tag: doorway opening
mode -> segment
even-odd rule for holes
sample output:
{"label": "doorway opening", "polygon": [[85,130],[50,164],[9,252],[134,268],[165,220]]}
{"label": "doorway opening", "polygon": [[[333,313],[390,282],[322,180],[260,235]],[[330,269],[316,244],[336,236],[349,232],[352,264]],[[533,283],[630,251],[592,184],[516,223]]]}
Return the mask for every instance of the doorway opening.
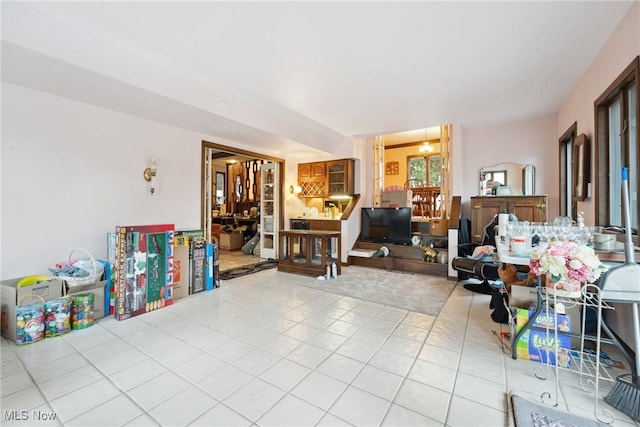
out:
{"label": "doorway opening", "polygon": [[379,167],[375,168],[374,187],[374,199],[377,206],[383,206],[384,202],[381,196],[382,191],[398,191],[411,190],[410,206],[415,220],[427,220],[435,218],[445,218],[450,209],[451,194],[450,165],[450,141],[452,125],[442,125],[431,127],[377,136],[374,145],[374,158]]}
{"label": "doorway opening", "polygon": [[[221,272],[259,262],[264,258],[276,258],[276,244],[269,243],[265,249],[261,247],[262,241],[277,242],[277,230],[281,229],[284,222],[283,205],[279,200],[283,197],[284,173],[277,174],[275,179],[268,183],[260,177],[263,170],[277,170],[284,171],[284,160],[263,154],[202,140],[201,161],[201,226],[205,233],[206,240],[219,246],[219,263]],[[268,203],[264,200],[265,188],[270,197]],[[268,227],[262,226],[265,219],[268,223]],[[261,248],[267,256],[261,257]],[[264,216],[265,206],[270,209]],[[266,230],[265,239],[260,239]]]}

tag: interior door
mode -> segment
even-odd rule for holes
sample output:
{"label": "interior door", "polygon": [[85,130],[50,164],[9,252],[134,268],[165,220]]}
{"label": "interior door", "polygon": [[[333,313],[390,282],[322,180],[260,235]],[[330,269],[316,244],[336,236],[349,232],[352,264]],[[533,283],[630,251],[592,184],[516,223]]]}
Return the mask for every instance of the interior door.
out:
{"label": "interior door", "polygon": [[204,166],[203,170],[204,174],[203,179],[204,180],[202,184],[204,193],[202,206],[203,210],[202,214],[203,222],[204,235],[207,242],[212,242],[211,225],[211,219],[213,206],[215,202],[214,201],[215,194],[213,190],[214,186],[211,160],[213,150],[210,148],[205,148],[204,162]]}
{"label": "interior door", "polygon": [[280,197],[279,190],[280,188],[279,163],[266,163],[261,165],[260,194],[260,258],[277,259],[278,253],[278,235],[280,220],[279,216],[280,208]]}

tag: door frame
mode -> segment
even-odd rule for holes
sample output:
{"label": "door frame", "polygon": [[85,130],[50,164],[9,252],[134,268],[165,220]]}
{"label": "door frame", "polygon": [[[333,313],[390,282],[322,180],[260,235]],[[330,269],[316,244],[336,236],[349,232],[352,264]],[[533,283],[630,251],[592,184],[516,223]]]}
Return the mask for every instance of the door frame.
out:
{"label": "door frame", "polygon": [[[285,159],[275,157],[261,153],[254,152],[234,147],[211,142],[202,139],[201,152],[201,204],[200,208],[201,218],[201,228],[204,230],[210,229],[211,212],[208,213],[208,218],[205,218],[205,208],[211,201],[207,198],[212,196],[207,189],[207,177],[211,175],[211,171],[206,169],[210,163],[206,155],[208,149],[211,149],[251,157],[258,159],[265,160],[280,164],[280,170],[285,171]],[[278,212],[279,214],[279,229],[283,229],[284,221],[284,203],[280,200]],[[281,200],[284,195],[284,173],[280,173],[278,186],[280,187],[279,196]],[[211,243],[211,236],[209,232],[209,235],[205,235],[205,239]],[[209,220],[209,226],[204,222]]]}

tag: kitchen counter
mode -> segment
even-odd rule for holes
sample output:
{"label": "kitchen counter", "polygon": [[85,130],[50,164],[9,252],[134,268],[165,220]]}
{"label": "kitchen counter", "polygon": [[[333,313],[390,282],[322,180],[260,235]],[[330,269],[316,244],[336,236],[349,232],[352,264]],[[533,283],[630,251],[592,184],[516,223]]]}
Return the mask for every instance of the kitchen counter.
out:
{"label": "kitchen counter", "polygon": [[295,217],[291,217],[289,221],[290,223],[290,229],[318,230],[335,231],[340,232],[342,227],[341,220],[337,219],[323,218],[322,217],[316,218],[301,217],[299,218]]}
{"label": "kitchen counter", "polygon": [[290,219],[294,219],[313,220],[333,220],[337,221],[341,220],[341,216],[330,217],[326,217],[323,215],[319,215],[316,217],[306,216],[302,215],[299,215],[295,216],[291,216]]}

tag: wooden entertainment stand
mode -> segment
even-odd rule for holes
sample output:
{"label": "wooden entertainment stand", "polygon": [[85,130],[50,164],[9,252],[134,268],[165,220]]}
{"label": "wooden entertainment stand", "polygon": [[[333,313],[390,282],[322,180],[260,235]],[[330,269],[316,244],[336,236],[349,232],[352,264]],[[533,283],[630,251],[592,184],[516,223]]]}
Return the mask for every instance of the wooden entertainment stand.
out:
{"label": "wooden entertainment stand", "polygon": [[[435,262],[429,262],[424,260],[424,253],[422,248],[418,246],[368,242],[358,239],[354,245],[353,250],[370,251],[378,251],[382,246],[386,246],[389,250],[389,256],[385,257],[368,257],[349,256],[348,259],[349,264],[363,266],[430,275],[447,277],[448,264],[442,264]],[[433,236],[427,233],[428,229],[427,223],[415,220],[412,224],[412,232],[421,236],[423,244],[428,247],[431,242],[439,241],[444,244],[444,248],[436,248],[437,251],[447,251],[447,236]]]}

